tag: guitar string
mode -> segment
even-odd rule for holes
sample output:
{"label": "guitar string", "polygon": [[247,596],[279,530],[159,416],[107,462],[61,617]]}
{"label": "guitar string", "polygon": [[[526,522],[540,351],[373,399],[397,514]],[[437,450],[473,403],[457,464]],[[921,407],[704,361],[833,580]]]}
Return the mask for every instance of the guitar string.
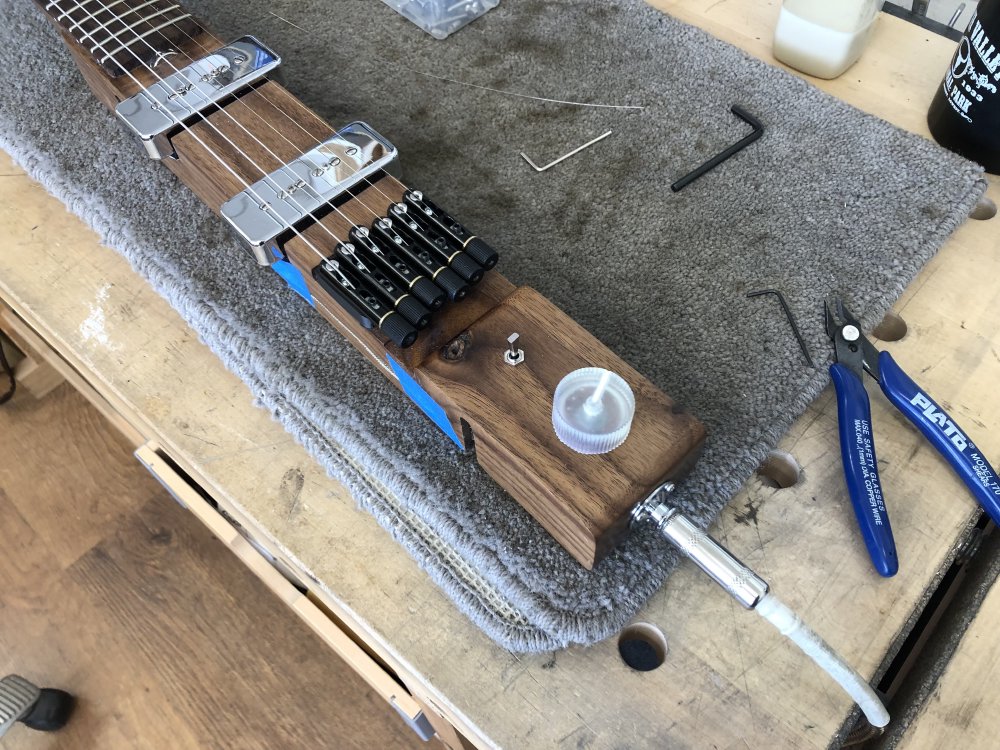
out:
{"label": "guitar string", "polygon": [[[384,370],[392,377],[397,380],[396,375],[355,331],[349,326],[343,323],[329,309],[321,299],[314,300],[320,308],[327,312],[337,328],[348,334],[357,342],[360,347],[370,355],[372,362]],[[246,181],[246,180],[233,170],[229,165],[182,122],[176,118],[171,118],[182,128],[214,158],[240,182],[244,184],[249,192],[259,201],[262,206],[267,205]],[[288,228],[322,259],[326,260],[325,256],[313,245],[311,241],[299,232],[293,225]],[[122,66],[125,74],[144,92],[149,91],[133,74]],[[139,56],[129,49],[135,58],[155,76],[159,85],[163,85],[162,79],[143,62]],[[116,38],[105,25],[88,13],[95,22],[103,27],[111,36],[109,40]],[[106,52],[102,45],[97,45]]]}
{"label": "guitar string", "polygon": [[[263,92],[254,92],[277,113],[311,138],[317,138],[294,118],[281,108]],[[240,99],[236,100],[290,145],[299,148],[259,113]],[[397,203],[394,199],[379,188],[377,184],[368,178],[362,177],[361,179],[391,203]],[[304,107],[309,116],[324,129],[332,129],[326,121],[308,107]],[[194,45],[207,54],[211,54],[211,50],[182,29],[178,29]],[[390,173],[385,171],[385,175],[405,190],[410,190],[407,185]],[[359,203],[380,219],[383,215],[375,211],[362,200],[359,196],[355,196]],[[214,34],[206,30],[205,35],[224,47],[224,42]],[[350,174],[355,174],[361,169],[357,169]],[[166,37],[161,32],[161,36],[167,41]],[[191,56],[185,55],[190,60]],[[340,132],[335,132],[335,137]]]}
{"label": "guitar string", "polygon": [[[279,222],[285,223],[242,176],[235,171],[228,163],[212,149],[183,122],[168,112],[164,112],[177,125],[186,131],[208,154],[214,158],[243,185],[259,201],[259,205],[272,213]],[[295,227],[289,227],[295,234],[302,238],[306,245],[325,260],[325,256],[305,237]],[[123,68],[124,72],[139,88],[144,94],[150,90],[130,71]],[[164,86],[163,81],[136,53],[129,49],[130,53],[145,67],[152,72],[157,81],[155,85]],[[111,35],[111,39],[116,37],[107,27],[91,13],[85,10],[91,19]],[[220,133],[226,141],[232,145],[238,153],[245,156],[242,151]],[[103,12],[107,8],[98,0],[102,8],[98,13]],[[102,43],[98,47],[106,53]]]}
{"label": "guitar string", "polygon": [[[284,171],[287,175],[291,164],[280,157],[259,138],[239,121],[225,108],[216,102],[211,102],[206,95],[198,91],[202,96],[208,106],[214,106],[256,142],[273,157],[279,168],[269,173],[272,174],[276,171]],[[297,154],[302,154],[301,148],[278,130],[258,112],[247,104],[241,96],[235,100],[238,104],[255,117],[259,119],[295,150]],[[255,90],[254,94],[260,99],[267,103],[278,113],[297,127],[311,139],[317,138],[297,122],[286,112],[281,109],[263,93]],[[329,206],[351,225],[357,225],[333,203],[333,199],[322,201],[321,206]],[[377,218],[383,218],[383,214],[375,210],[358,195],[354,195],[355,201]],[[396,202],[393,198],[382,191],[368,179],[361,177],[358,181],[363,181],[378,192],[390,203]],[[309,216],[322,226],[324,230],[340,243],[342,241],[324,225],[310,212],[305,212],[305,215]],[[165,61],[184,82],[192,83],[183,72],[183,68],[178,70],[171,62]],[[181,33],[204,51],[209,52],[207,48],[202,45],[181,29]],[[333,130],[322,119],[310,112],[324,128]],[[225,43],[209,32],[205,33],[221,45]],[[327,139],[339,136],[345,129],[340,129]],[[351,176],[361,171],[359,167],[348,173]],[[304,211],[304,207],[295,201],[296,205]],[[404,184],[398,181],[401,187],[406,188]],[[146,42],[147,46],[156,51],[153,47]],[[345,164],[348,169],[350,165]],[[293,171],[291,176],[295,177]],[[186,55],[190,61],[190,56]]]}
{"label": "guitar string", "polygon": [[[281,172],[292,177],[293,181],[298,181],[298,175],[291,171],[288,165],[283,161],[269,148],[257,138],[220,105],[216,102],[214,106],[264,148],[274,159],[278,166],[277,170],[267,171],[248,154],[238,146],[220,129],[207,119],[202,120],[213,130],[241,156],[245,158],[263,177],[262,181],[277,192],[279,196],[296,207],[304,217],[309,216],[328,234],[338,243],[345,242],[323,223],[310,211],[306,211],[304,206],[296,200],[293,193],[289,193],[277,183],[272,175],[276,172]],[[158,85],[170,94],[176,93],[166,85],[166,81],[129,46],[126,46],[128,50],[144,68],[150,72],[156,80]],[[86,11],[96,23],[103,26],[105,31],[111,36],[99,46],[106,52],[103,46],[118,36],[116,35],[92,13]],[[200,93],[191,80],[184,75],[170,62],[166,61],[180,77],[184,81],[191,85],[193,90]],[[241,180],[249,192],[261,203],[265,203],[258,193],[245,180]],[[324,261],[329,259],[309,241],[309,248],[319,256]],[[193,115],[199,111],[182,99],[181,104]],[[183,122],[171,114],[170,117],[173,122],[184,127]],[[101,13],[106,7],[101,0],[95,0],[101,8],[96,12]],[[152,52],[158,52],[148,41],[141,39]],[[349,223],[354,224],[340,210],[332,206]],[[286,222],[272,210],[280,223],[287,226]],[[147,88],[137,81],[144,95],[148,92]],[[208,97],[202,94],[206,102],[211,105]],[[191,130],[185,126],[188,133],[192,134]],[[204,143],[199,140],[202,146],[207,147]],[[131,79],[136,80],[134,76],[130,75]],[[229,171],[235,174],[231,167]],[[113,23],[110,19],[107,23]],[[294,231],[294,227],[288,227]],[[301,233],[295,232],[301,237]],[[329,200],[324,203],[329,204]]]}
{"label": "guitar string", "polygon": [[[260,99],[272,107],[275,111],[297,127],[311,139],[320,140],[286,112],[282,110],[265,93],[255,92]],[[255,116],[267,125],[281,138],[298,151],[298,147],[255,110],[243,102],[241,97],[238,101]],[[204,52],[210,54],[210,50],[185,31],[182,27],[178,26],[175,28],[190,41]],[[391,203],[396,203],[394,199],[379,188],[376,183],[367,178],[359,178],[378,192]],[[324,129],[332,129],[326,122],[310,109],[305,108],[309,115]],[[66,16],[71,14],[93,0],[78,0],[77,4],[72,8],[64,12],[60,17]],[[88,14],[84,11],[86,15],[69,27],[70,32],[89,18],[94,18],[93,14]],[[371,209],[359,196],[355,196],[360,204],[377,217],[382,218],[381,214]],[[393,180],[404,189],[410,189],[393,175],[385,171],[385,175]],[[108,6],[97,12],[104,12],[128,0],[117,0]],[[222,40],[207,30],[204,33],[220,45],[224,45]],[[168,44],[172,44],[162,30],[156,33]],[[101,26],[84,35],[80,39],[92,36]],[[137,9],[132,7],[126,11],[124,15],[134,13]],[[115,21],[122,22],[122,14],[115,14]],[[190,55],[179,53],[191,62],[195,62]],[[112,34],[112,38],[116,38],[122,31]],[[335,131],[333,137],[339,136],[341,131]],[[56,2],[50,4],[61,10]],[[355,174],[361,169],[357,169],[349,174]],[[102,27],[111,34],[110,29]],[[173,69],[178,72],[176,68]]]}
{"label": "guitar string", "polygon": [[[169,113],[165,112],[173,122],[181,127],[212,156],[218,161],[245,186],[247,191],[259,202],[259,206],[270,210],[281,224],[289,229],[302,239],[309,248],[324,261],[329,259],[313,243],[294,227],[285,222],[253,188],[250,184],[233,169],[186,125],[183,121]],[[205,119],[204,122],[213,130],[241,156],[245,158],[258,171],[263,175],[263,181],[280,194],[286,191],[274,181],[274,179],[252,157],[240,148],[209,120]],[[125,47],[145,69],[149,71],[156,80],[156,85],[162,88],[170,94],[174,93],[165,82],[129,45]],[[113,32],[92,13],[85,11],[95,23],[99,24],[111,37],[98,46],[102,51],[108,52],[103,46],[117,35]],[[304,212],[305,215],[309,216],[338,243],[343,243],[342,239],[324,225],[310,212]],[[147,94],[150,89],[145,86],[130,72],[126,70],[125,72],[139,87],[143,94]],[[104,12],[107,8],[101,0],[97,0],[99,7],[98,13]],[[290,201],[301,210],[305,209],[289,194]],[[190,110],[191,114],[198,114],[195,110],[184,102],[183,106]],[[265,148],[276,160],[280,162],[277,156],[265,146]],[[143,39],[152,51],[156,52],[155,48]],[[216,103],[217,108],[224,112],[223,108]],[[228,115],[230,119],[239,124],[232,116]],[[191,83],[187,78],[182,75],[183,79]],[[293,171],[292,176],[298,179]],[[353,284],[349,288],[355,288]],[[107,22],[112,23],[113,19]]]}
{"label": "guitar string", "polygon": [[[336,327],[350,335],[364,351],[368,353],[374,363],[396,379],[396,374],[387,367],[380,357],[375,354],[366,342],[349,326],[340,321],[321,300],[313,298],[316,304],[330,315],[330,319],[336,323]],[[217,154],[210,148],[181,121],[172,116],[172,119],[182,128],[212,156],[239,181],[246,185],[248,191],[259,201],[262,206],[268,206],[245,180],[239,175]],[[324,261],[328,260],[326,256],[315,247],[312,242],[293,226],[287,227]],[[145,63],[127,44],[125,48],[158,80],[158,85],[163,86],[163,81],[156,72]],[[132,73],[123,68],[123,70],[143,92],[149,91]],[[117,38],[107,27],[91,14],[88,13],[95,22],[107,31],[112,39]],[[355,289],[354,285],[338,270],[338,274],[348,288]],[[230,141],[220,132],[221,136],[231,144],[239,153],[243,152]],[[99,47],[106,52],[102,43]],[[106,9],[102,1],[98,3]],[[331,233],[336,240],[341,240]]]}
{"label": "guitar string", "polygon": [[[278,167],[278,169],[267,172],[247,154],[241,152],[253,166],[264,175],[264,181],[276,184],[272,176],[276,172],[281,172],[297,181],[299,177],[290,168],[289,163],[283,160],[269,147],[217,102],[213,102],[204,94],[194,87],[193,82],[179,69],[168,60],[164,60],[170,67],[182,80],[191,85],[194,91],[202,96],[208,106],[213,106],[261,146],[274,160]],[[294,194],[288,194],[287,199],[297,207],[303,215],[312,218],[317,225],[338,243],[347,243],[321,221],[312,211],[307,211],[301,203],[294,198]],[[351,225],[357,225],[329,199],[319,204],[329,206]],[[128,50],[165,86],[162,78],[132,50]],[[235,148],[239,148],[232,141],[228,139],[222,131],[206,119],[207,124]],[[381,214],[375,211],[358,197],[358,202],[376,218],[382,218]],[[153,53],[158,51],[143,37],[141,40]],[[286,137],[282,137],[299,152],[299,148]],[[197,113],[193,108],[185,103],[184,106],[191,110],[193,115]],[[327,257],[318,251],[315,251],[326,261]],[[244,107],[253,112],[252,108],[244,103]],[[102,1],[98,0],[98,4],[103,8],[105,7]],[[389,196],[385,196],[389,201],[394,202]],[[111,30],[106,28],[107,33],[111,34]],[[95,22],[100,22],[94,17]],[[286,115],[290,121],[292,119]]]}

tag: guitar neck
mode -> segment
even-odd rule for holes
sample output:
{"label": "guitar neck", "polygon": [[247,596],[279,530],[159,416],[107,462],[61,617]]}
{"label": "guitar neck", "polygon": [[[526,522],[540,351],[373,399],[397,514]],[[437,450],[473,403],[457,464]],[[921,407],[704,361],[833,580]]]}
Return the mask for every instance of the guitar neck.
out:
{"label": "guitar neck", "polygon": [[[35,0],[60,30],[89,86],[157,158],[230,225],[259,263],[270,265],[397,387],[404,391],[460,448],[475,449],[479,464],[510,493],[583,565],[590,568],[626,536],[630,511],[664,480],[677,478],[690,467],[705,437],[700,423],[536,291],[515,287],[492,268],[497,254],[420,192],[406,187],[396,175],[396,155],[391,143],[366,124],[354,123],[336,130],[267,75],[281,61],[276,53],[252,36],[224,44],[179,5],[158,0]],[[629,439],[619,448],[598,457],[574,453],[558,440],[551,425],[552,392],[570,370],[594,366],[614,370],[626,380],[635,394],[636,416]],[[526,357],[514,364],[504,358],[510,334],[519,332]]]}

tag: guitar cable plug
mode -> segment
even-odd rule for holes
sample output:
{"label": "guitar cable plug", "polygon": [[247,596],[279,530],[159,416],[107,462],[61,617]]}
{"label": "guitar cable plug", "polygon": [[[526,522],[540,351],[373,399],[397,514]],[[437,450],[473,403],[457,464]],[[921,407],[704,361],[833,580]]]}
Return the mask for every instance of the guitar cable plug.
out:
{"label": "guitar cable plug", "polygon": [[630,520],[631,525],[650,520],[655,524],[661,535],[704,571],[745,608],[754,610],[775,627],[826,672],[851,696],[872,726],[882,729],[888,724],[890,717],[879,697],[867,681],[838,654],[795,613],[772,594],[766,581],[671,505],[664,499],[676,488],[672,482],[666,482],[634,508]]}

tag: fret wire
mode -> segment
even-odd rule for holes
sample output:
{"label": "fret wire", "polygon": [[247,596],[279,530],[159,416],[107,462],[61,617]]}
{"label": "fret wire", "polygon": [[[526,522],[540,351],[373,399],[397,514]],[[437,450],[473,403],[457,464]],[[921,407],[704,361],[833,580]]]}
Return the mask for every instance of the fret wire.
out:
{"label": "fret wire", "polygon": [[[115,23],[120,23],[125,26],[124,18],[128,15],[136,12],[144,8],[155,4],[159,0],[148,0],[141,5],[134,7],[127,7],[123,12],[111,14],[113,17],[107,20],[103,27],[111,36],[102,43],[102,45],[114,39],[120,34],[128,28],[124,28],[116,32],[112,33],[108,25]],[[81,36],[79,40],[82,43],[89,38],[94,42],[93,35],[103,29],[100,26]],[[127,0],[119,0],[119,2],[107,7],[108,10],[115,5]],[[92,47],[91,52],[96,50]],[[97,12],[103,12],[103,9]],[[96,22],[96,15],[94,19]]]}
{"label": "fret wire", "polygon": [[[121,35],[127,32],[135,33],[134,29],[144,23],[149,23],[154,19],[172,11],[177,10],[180,6],[175,4],[144,17],[111,34],[109,29],[110,37],[104,40],[101,44],[91,48],[91,53],[95,52],[98,46],[104,46],[110,42],[115,41],[120,41]],[[158,2],[158,0],[150,0],[137,8],[136,11]],[[125,23],[119,17],[118,22]],[[131,44],[137,40],[132,40],[127,44]],[[117,54],[117,50],[112,54]]]}
{"label": "fret wire", "polygon": [[[106,55],[101,61],[102,65],[119,53],[128,49],[138,41],[144,40],[148,36],[149,36],[181,21],[191,17],[192,13],[185,13],[180,16],[165,22],[147,31],[126,43],[121,45],[111,53]],[[155,53],[159,51],[147,44]]]}
{"label": "fret wire", "polygon": [[[55,19],[57,23],[64,18],[70,16],[70,14],[81,8],[87,3],[93,0],[78,0],[76,4],[73,8],[66,10],[57,17]],[[61,8],[57,6],[57,9],[62,10]]]}
{"label": "fret wire", "polygon": [[[192,13],[186,13],[182,15],[159,25],[140,35],[137,35],[135,39],[131,40],[127,43],[121,45],[111,53],[107,55],[101,60],[101,65],[119,53],[130,48],[132,44],[143,39],[152,34],[160,31],[183,20],[191,17]],[[154,53],[159,51],[148,45]]]}
{"label": "fret wire", "polygon": [[[77,21],[66,30],[71,34],[74,30],[80,27],[82,23],[92,18],[96,19],[93,15],[89,13],[78,21]],[[128,1],[126,0],[117,0],[106,7],[102,5],[102,9],[97,12],[109,11],[116,6]],[[77,41],[81,43],[93,34],[93,32],[83,34]]]}

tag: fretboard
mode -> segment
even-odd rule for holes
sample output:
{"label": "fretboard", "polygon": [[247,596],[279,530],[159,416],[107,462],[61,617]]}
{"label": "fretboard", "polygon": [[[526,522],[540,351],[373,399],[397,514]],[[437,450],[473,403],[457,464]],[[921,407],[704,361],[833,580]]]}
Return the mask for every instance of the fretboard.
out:
{"label": "fretboard", "polygon": [[137,68],[154,66],[162,57],[177,52],[178,47],[201,31],[199,24],[182,6],[170,0],[36,0],[43,10],[54,19],[61,29],[85,48],[96,62],[112,77],[117,77]]}

